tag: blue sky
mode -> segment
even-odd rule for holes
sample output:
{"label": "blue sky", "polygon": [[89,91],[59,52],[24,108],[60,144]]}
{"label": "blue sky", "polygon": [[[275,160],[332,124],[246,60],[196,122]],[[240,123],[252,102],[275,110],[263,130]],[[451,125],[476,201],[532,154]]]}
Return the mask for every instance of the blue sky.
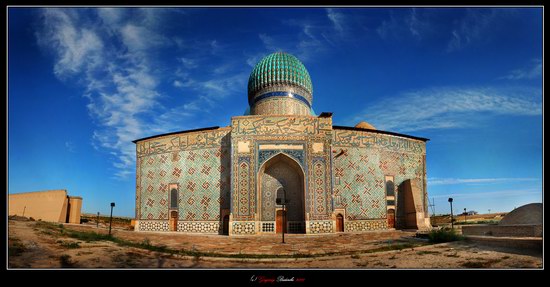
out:
{"label": "blue sky", "polygon": [[8,13],[8,193],[65,188],[72,195],[83,195],[83,212],[109,213],[109,202],[116,202],[114,214],[133,217],[135,205],[135,146],[132,140],[157,134],[204,127],[229,125],[231,116],[243,114],[247,107],[247,79],[254,65],[263,57],[275,51],[285,51],[296,56],[304,63],[312,78],[315,112],[333,112],[333,124],[352,126],[364,119],[379,129],[431,138],[427,145],[428,193],[437,213],[449,212],[448,196],[454,197],[454,210],[507,211],[527,203],[542,201],[542,9],[538,8],[262,8],[9,8]]}

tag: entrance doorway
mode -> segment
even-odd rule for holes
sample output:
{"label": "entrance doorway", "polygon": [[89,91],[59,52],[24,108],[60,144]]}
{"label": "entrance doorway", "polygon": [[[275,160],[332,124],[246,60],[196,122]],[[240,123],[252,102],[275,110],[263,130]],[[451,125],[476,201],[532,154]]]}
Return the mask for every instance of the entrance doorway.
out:
{"label": "entrance doorway", "polygon": [[389,209],[387,212],[387,218],[388,228],[395,228],[395,210],[393,209]]}
{"label": "entrance doorway", "polygon": [[[260,168],[258,174],[258,191],[260,220],[266,222],[275,222],[275,233],[283,232],[283,226],[285,229],[285,233],[305,233],[305,197],[304,190],[305,188],[304,173],[299,163],[294,159],[283,153],[280,153],[265,162]],[[277,198],[285,197],[286,201],[284,219],[283,218],[283,204],[277,203]]]}
{"label": "entrance doorway", "polygon": [[284,232],[287,233],[286,224],[286,216],[284,216],[286,212],[286,211],[281,210],[277,210],[276,215],[276,233],[282,233],[284,228]]}
{"label": "entrance doorway", "polygon": [[170,214],[170,231],[177,231],[178,215],[178,211],[171,211]]}
{"label": "entrance doorway", "polygon": [[344,219],[342,215],[340,214],[339,213],[336,217],[336,232],[344,232]]}
{"label": "entrance doorway", "polygon": [[225,215],[223,218],[223,222],[221,223],[223,223],[222,234],[224,235],[228,235],[229,233],[229,215]]}

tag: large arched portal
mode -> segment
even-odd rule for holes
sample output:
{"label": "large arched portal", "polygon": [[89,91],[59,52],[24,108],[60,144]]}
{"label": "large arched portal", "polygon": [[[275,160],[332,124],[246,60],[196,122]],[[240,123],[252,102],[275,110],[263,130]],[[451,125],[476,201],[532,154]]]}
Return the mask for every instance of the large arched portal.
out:
{"label": "large arched portal", "polygon": [[[258,177],[260,221],[262,221],[262,232],[282,232],[283,222],[276,222],[282,220],[286,221],[286,232],[293,233],[305,233],[304,178],[304,172],[298,163],[287,155],[281,153],[273,157],[263,164],[259,171]],[[286,216],[281,216],[283,206],[276,203],[277,193],[283,188],[289,201],[286,207]]]}

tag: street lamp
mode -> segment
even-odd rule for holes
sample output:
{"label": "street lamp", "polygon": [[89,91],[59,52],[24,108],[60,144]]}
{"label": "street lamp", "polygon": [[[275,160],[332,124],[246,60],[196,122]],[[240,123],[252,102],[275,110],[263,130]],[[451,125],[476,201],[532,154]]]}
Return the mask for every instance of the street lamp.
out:
{"label": "street lamp", "polygon": [[453,211],[452,206],[453,198],[449,198],[448,201],[450,203],[451,213],[451,228],[454,229],[453,218]]}
{"label": "street lamp", "polygon": [[464,220],[466,223],[466,217],[467,215],[466,208],[464,208],[464,212],[465,220]]}
{"label": "street lamp", "polygon": [[[286,199],[286,191],[284,188],[280,188],[277,193],[276,203],[283,206],[283,219],[282,238],[282,243],[285,243],[284,239],[284,235],[286,227],[286,213],[285,206],[291,201]],[[281,196],[282,194],[282,198]]]}
{"label": "street lamp", "polygon": [[112,218],[113,207],[115,207],[115,203],[113,202],[112,201],[110,205],[111,207],[110,221],[109,226],[109,236],[111,236],[111,232]]}

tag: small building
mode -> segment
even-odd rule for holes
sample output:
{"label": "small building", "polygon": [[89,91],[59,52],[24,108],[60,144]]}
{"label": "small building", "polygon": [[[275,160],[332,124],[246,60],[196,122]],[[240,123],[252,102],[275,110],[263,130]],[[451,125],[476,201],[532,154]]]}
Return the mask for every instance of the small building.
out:
{"label": "small building", "polygon": [[29,192],[13,194],[9,194],[8,215],[22,216],[50,222],[69,223],[73,223],[80,224],[80,220],[82,203],[82,197],[76,196],[69,196],[66,190],[54,190]]}

